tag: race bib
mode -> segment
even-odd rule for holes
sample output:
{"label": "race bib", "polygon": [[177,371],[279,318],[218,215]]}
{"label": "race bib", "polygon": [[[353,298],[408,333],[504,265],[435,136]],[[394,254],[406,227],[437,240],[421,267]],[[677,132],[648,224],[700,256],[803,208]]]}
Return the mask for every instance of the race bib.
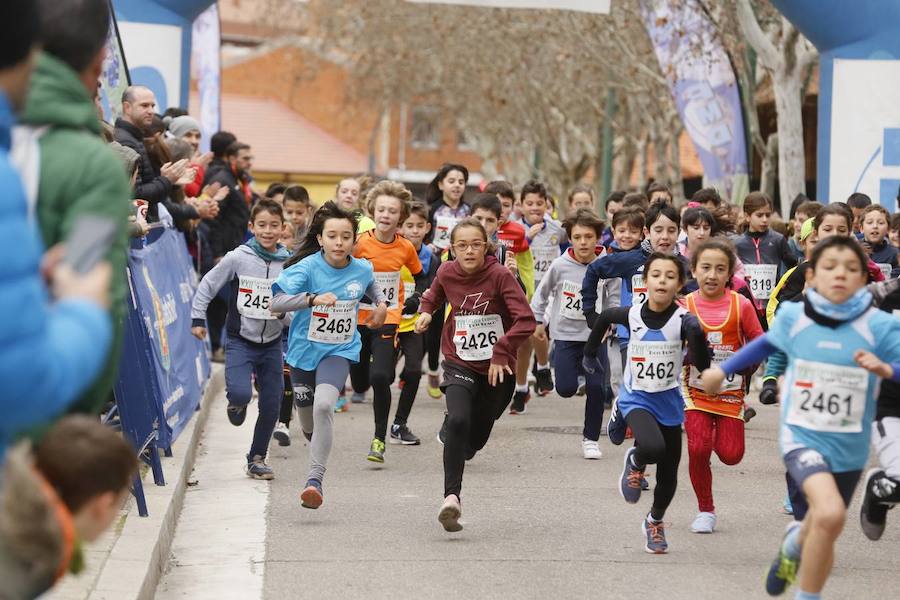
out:
{"label": "race bib", "polygon": [[891,279],[892,267],[890,264],[882,263],[878,263],[877,265],[882,273],[885,279]]}
{"label": "race bib", "polygon": [[563,280],[561,288],[560,305],[560,315],[564,318],[575,320],[585,321],[586,319],[582,311],[582,304],[581,285],[572,282]]}
{"label": "race bib", "polygon": [[468,315],[455,317],[455,330],[453,339],[455,344],[457,356],[464,361],[480,361],[492,359],[493,347],[504,333],[502,322],[500,316],[495,315]]}
{"label": "race bib", "polygon": [[[723,382],[721,392],[731,392],[742,390],[743,378],[737,373],[727,376]],[[711,366],[719,366],[734,354],[734,351],[718,348],[714,348],[711,362]],[[703,389],[700,379],[700,371],[693,365],[691,365],[689,376],[689,386],[698,389]]]}
{"label": "race bib", "polygon": [[766,300],[771,296],[772,292],[777,284],[778,265],[770,264],[744,264],[745,273],[750,278],[750,289],[754,298],[758,300]]}
{"label": "race bib", "polygon": [[865,411],[869,376],[867,371],[859,367],[842,366],[798,359],[795,363],[795,379],[790,391],[790,404],[786,419],[787,423],[815,431],[845,433],[858,433],[862,431],[862,422]]}
{"label": "race bib", "polygon": [[381,289],[389,309],[397,308],[399,299],[400,276],[399,272],[384,272],[380,273],[374,273],[374,278],[377,286]]}
{"label": "race bib", "polygon": [[549,269],[551,264],[560,254],[559,247],[554,244],[549,246],[533,247],[531,248],[534,261],[535,281],[539,282],[544,276]]}
{"label": "race bib", "polygon": [[450,216],[437,216],[435,220],[435,229],[433,241],[434,245],[442,250],[447,249],[450,245],[450,238],[452,230],[460,220],[456,217]]}
{"label": "race bib", "polygon": [[272,283],[276,280],[244,276],[239,276],[239,284],[237,302],[237,308],[240,314],[249,318],[269,320],[277,319],[269,310],[272,298]]}
{"label": "race bib", "polygon": [[338,301],[332,306],[320,306],[312,307],[310,322],[307,337],[311,341],[329,344],[343,344],[351,341],[356,328],[357,310],[358,301],[351,300],[347,301]]}
{"label": "race bib", "polygon": [[647,300],[647,289],[644,282],[643,274],[639,274],[632,275],[632,306],[642,306]]}
{"label": "race bib", "polygon": [[659,392],[677,387],[679,374],[682,366],[682,345],[680,341],[632,341],[629,345],[631,362],[632,384],[632,389],[650,392]]}

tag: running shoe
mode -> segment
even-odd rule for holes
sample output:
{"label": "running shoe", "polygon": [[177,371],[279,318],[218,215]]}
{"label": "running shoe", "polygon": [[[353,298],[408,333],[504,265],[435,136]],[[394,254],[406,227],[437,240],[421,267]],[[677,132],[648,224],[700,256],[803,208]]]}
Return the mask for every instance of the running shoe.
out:
{"label": "running shoe", "polygon": [[748,406],[744,408],[743,419],[746,424],[758,414],[753,407]]}
{"label": "running shoe", "polygon": [[649,490],[649,483],[645,475],[646,474],[642,474],[641,480],[640,482],[642,491],[646,491]]}
{"label": "running shoe", "polygon": [[656,554],[664,554],[668,552],[668,547],[665,535],[665,528],[663,522],[654,523],[650,521],[648,516],[642,521],[642,531],[646,538],[645,547],[645,552]]}
{"label": "running shoe", "polygon": [[338,398],[336,403],[334,413],[343,413],[349,411],[349,404],[345,396],[341,394]]}
{"label": "running shoe", "polygon": [[784,543],[784,539],[795,529],[801,526],[801,522],[793,521],[787,527],[785,534],[779,547],[778,554],[771,565],[768,571],[765,584],[766,592],[772,596],[777,596],[783,594],[787,587],[795,582],[799,568],[800,558],[790,558],[783,549]]}
{"label": "running shoe", "polygon": [[526,411],[526,404],[530,398],[530,393],[526,391],[515,391],[509,412],[512,415],[524,414]]}
{"label": "running shoe", "polygon": [[411,445],[419,445],[422,441],[411,432],[407,425],[403,425],[393,424],[390,433],[390,443],[394,444]]}
{"label": "running shoe", "polygon": [[265,462],[264,457],[255,454],[252,458],[248,457],[246,472],[249,477],[260,480],[270,480],[274,479],[274,471]]}
{"label": "running shoe", "polygon": [[440,387],[440,380],[439,376],[437,372],[429,372],[427,378],[427,382],[428,394],[433,398],[437,399],[441,398],[442,394]]}
{"label": "running shoe", "polygon": [[323,504],[323,495],[321,483],[317,480],[309,479],[305,488],[300,494],[301,504],[302,507],[310,509],[317,509]]}
{"label": "running shoe", "polygon": [[691,531],[695,533],[705,534],[709,534],[713,533],[717,522],[717,518],[714,512],[699,512],[691,526]]}
{"label": "running shoe", "polygon": [[223,348],[219,348],[212,352],[210,360],[215,363],[225,363],[225,353]]}
{"label": "running shoe", "polygon": [[879,469],[872,469],[866,474],[864,495],[860,511],[860,521],[862,529],[867,538],[873,541],[879,540],[885,530],[887,511],[893,506],[883,502],[884,498],[896,495],[898,483],[887,477],[884,471]]}
{"label": "running shoe", "polygon": [[537,369],[535,375],[536,379],[535,388],[536,393],[540,396],[546,396],[555,389],[550,368],[545,368],[543,369]]}
{"label": "running shoe", "polygon": [[614,402],[610,412],[610,416],[607,425],[607,435],[611,443],[615,445],[621,445],[626,437],[627,424],[624,417],[618,408],[617,402]]}
{"label": "running shoe", "polygon": [[459,522],[461,515],[461,505],[459,499],[456,495],[452,494],[446,497],[439,511],[438,519],[446,532],[456,532],[460,531],[464,528]]}
{"label": "running shoe", "polygon": [[582,443],[583,455],[584,459],[600,459],[602,456],[602,452],[597,441],[590,440],[585,438]]}
{"label": "running shoe", "polygon": [[790,497],[787,493],[784,498],[781,510],[782,514],[791,516],[794,514],[792,505]]}
{"label": "running shoe", "polygon": [[356,404],[360,404],[365,402],[365,392],[361,393],[353,392],[351,396],[351,403]]}
{"label": "running shoe", "polygon": [[291,442],[289,429],[287,425],[279,421],[276,423],[276,427],[273,433],[273,438],[277,441],[279,446],[285,447],[290,446]]}
{"label": "running shoe", "polygon": [[377,438],[374,438],[371,444],[369,453],[366,460],[377,463],[384,463],[385,443]]}
{"label": "running shoe", "polygon": [[442,425],[437,435],[437,441],[443,446],[446,442],[448,423],[448,413],[445,412],[443,420]]}
{"label": "running shoe", "polygon": [[247,407],[233,404],[228,404],[226,411],[229,422],[234,426],[238,426],[242,425],[246,417]]}
{"label": "running shoe", "polygon": [[643,469],[638,469],[634,462],[633,457],[636,453],[636,448],[632,447],[625,454],[623,462],[623,470],[620,479],[620,493],[627,503],[636,504],[640,498],[642,489],[641,482],[643,475]]}
{"label": "running shoe", "polygon": [[771,377],[767,378],[764,378],[759,395],[759,400],[762,405],[772,405],[778,403],[778,383],[777,378]]}
{"label": "running shoe", "polygon": [[584,376],[577,376],[577,382],[578,386],[576,392],[576,396],[582,397],[586,395],[586,381]]}

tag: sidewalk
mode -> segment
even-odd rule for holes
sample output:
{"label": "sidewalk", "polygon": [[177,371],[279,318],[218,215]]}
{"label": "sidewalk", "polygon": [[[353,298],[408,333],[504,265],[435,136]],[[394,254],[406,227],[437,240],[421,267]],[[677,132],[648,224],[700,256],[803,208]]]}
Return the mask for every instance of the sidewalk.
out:
{"label": "sidewalk", "polygon": [[52,591],[41,597],[46,600],[148,600],[154,597],[156,586],[167,562],[177,519],[182,507],[187,481],[193,467],[198,442],[214,399],[221,394],[224,384],[223,368],[219,365],[213,365],[212,376],[201,406],[194,419],[173,446],[172,457],[161,456],[166,485],[161,487],[155,485],[149,468],[144,470],[143,484],[149,512],[149,517],[139,517],[134,499],[130,497],[115,524],[99,539],[85,548],[86,570],[77,576],[69,575]]}

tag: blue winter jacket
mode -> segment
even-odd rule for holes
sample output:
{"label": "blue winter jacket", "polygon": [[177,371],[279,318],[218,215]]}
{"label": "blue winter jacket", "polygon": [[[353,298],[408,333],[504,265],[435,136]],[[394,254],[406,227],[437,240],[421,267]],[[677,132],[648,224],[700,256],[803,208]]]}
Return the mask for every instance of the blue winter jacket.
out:
{"label": "blue winter jacket", "polygon": [[7,447],[20,432],[48,421],[65,410],[92,381],[98,373],[109,349],[112,328],[107,312],[88,300],[70,299],[50,304],[39,270],[42,248],[35,225],[28,222],[26,198],[19,175],[10,162],[11,128],[14,123],[12,108],[6,96],[0,91],[0,258],[0,371],[0,464]]}

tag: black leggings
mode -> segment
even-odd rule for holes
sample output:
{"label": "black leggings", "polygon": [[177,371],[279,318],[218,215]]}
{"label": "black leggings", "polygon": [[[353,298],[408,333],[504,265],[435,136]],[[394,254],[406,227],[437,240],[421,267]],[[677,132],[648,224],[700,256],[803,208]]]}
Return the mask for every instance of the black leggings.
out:
{"label": "black leggings", "polygon": [[442,304],[439,310],[433,312],[433,318],[429,326],[424,335],[425,339],[424,342],[428,357],[428,367],[430,371],[436,373],[440,365],[440,347],[444,321],[444,316],[446,309],[446,304]]}
{"label": "black leggings", "polygon": [[375,425],[375,437],[385,442],[391,402],[390,384],[394,378],[395,364],[395,345],[397,325],[393,324],[374,330],[364,326],[358,327],[362,344],[358,363],[351,365],[350,370],[351,383],[354,391],[361,394],[371,386],[373,390],[373,402]]}
{"label": "black leggings", "polygon": [[400,392],[397,409],[395,414],[394,423],[398,425],[405,425],[409,417],[419,386],[422,373],[422,363],[424,352],[424,335],[411,332],[403,332],[398,335],[398,350],[404,357],[404,367],[400,375],[403,386]]}
{"label": "black leggings", "polygon": [[654,499],[650,513],[654,520],[662,520],[666,511],[674,496],[677,485],[677,473],[682,450],[682,432],[680,426],[662,426],[651,413],[644,409],[633,409],[626,416],[626,421],[632,430],[637,450],[633,458],[639,467],[649,464],[656,464],[656,485],[654,491]]}
{"label": "black leggings", "polygon": [[443,385],[448,413],[446,438],[443,453],[445,484],[444,496],[452,494],[460,496],[465,462],[484,447],[490,436],[493,425],[498,416],[504,413],[512,398],[515,382],[514,377],[506,376],[503,383],[493,386],[488,385],[486,376],[455,366],[450,366],[444,361],[444,381]]}

